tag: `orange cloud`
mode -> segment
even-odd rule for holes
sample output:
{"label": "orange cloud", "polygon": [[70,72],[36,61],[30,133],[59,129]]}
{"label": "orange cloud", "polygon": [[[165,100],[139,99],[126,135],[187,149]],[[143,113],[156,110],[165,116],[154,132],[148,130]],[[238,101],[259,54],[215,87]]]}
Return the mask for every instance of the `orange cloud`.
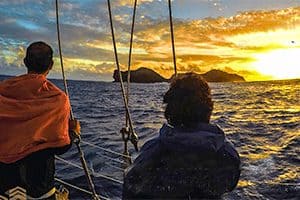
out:
{"label": "orange cloud", "polygon": [[[261,11],[246,12],[227,18],[222,17],[218,18],[209,18],[201,20],[185,21],[175,21],[174,27],[175,31],[175,36],[177,60],[181,67],[181,69],[186,71],[193,70],[203,71],[203,69],[207,69],[216,68],[223,69],[227,66],[229,66],[245,76],[249,80],[256,80],[263,79],[271,76],[259,74],[259,69],[252,67],[251,63],[255,62],[257,57],[256,55],[260,53],[265,53],[277,49],[290,48],[292,41],[300,38],[300,22],[298,16],[300,16],[300,7],[295,8],[290,8],[283,10]],[[142,29],[135,33],[135,47],[144,48],[148,54],[143,56],[139,55],[134,55],[133,59],[138,59],[139,62],[152,60],[152,66],[155,62],[159,65],[167,65],[172,66],[171,47],[168,21],[164,21],[153,25],[151,27]],[[190,67],[198,64],[198,67]]]}

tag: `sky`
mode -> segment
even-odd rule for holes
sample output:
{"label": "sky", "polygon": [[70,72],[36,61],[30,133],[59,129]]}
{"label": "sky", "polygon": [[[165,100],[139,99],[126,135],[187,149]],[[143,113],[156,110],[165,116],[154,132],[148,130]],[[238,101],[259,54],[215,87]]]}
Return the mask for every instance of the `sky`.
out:
{"label": "sky", "polygon": [[[172,6],[178,73],[193,71],[197,73],[204,73],[212,69],[218,69],[243,76],[247,81],[270,80],[300,78],[300,0],[172,0]],[[67,78],[71,79],[88,80],[111,81],[113,72],[116,68],[114,57],[106,0],[59,0],[60,24],[62,43],[63,60]],[[32,42],[41,40],[50,44],[54,50],[55,65],[48,77],[60,78],[61,74],[59,61],[54,0],[0,0],[0,74],[13,75],[18,75],[26,72],[23,61],[27,46]],[[172,58],[172,51],[170,34],[168,4],[168,0],[138,0],[137,12],[133,44],[132,69],[136,69],[140,67],[148,67],[168,78],[174,73]],[[132,16],[133,0],[111,0],[115,32],[120,63],[123,70],[127,69],[130,34]]]}

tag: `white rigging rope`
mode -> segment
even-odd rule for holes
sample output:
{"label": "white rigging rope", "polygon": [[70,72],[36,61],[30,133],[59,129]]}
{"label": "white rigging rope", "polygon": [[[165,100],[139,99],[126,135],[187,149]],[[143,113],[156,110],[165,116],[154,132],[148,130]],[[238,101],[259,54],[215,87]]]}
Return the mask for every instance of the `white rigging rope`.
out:
{"label": "white rigging rope", "polygon": [[170,29],[171,35],[172,52],[173,58],[174,70],[174,74],[175,78],[177,76],[177,72],[176,57],[175,44],[174,33],[173,26],[172,11],[172,7],[171,0],[168,0],[169,12]]}
{"label": "white rigging rope", "polygon": [[[76,144],[81,162],[83,167],[82,167],[84,171],[89,187],[92,192],[93,196],[93,199],[98,200],[100,200],[96,192],[93,182],[89,173],[89,169],[88,168],[85,160],[83,151],[81,149],[80,145],[81,137],[79,136],[78,135],[74,142]],[[57,36],[59,51],[60,61],[62,72],[63,79],[64,83],[64,89],[67,96],[69,97],[69,95],[67,83],[64,71],[63,60],[61,46],[60,30],[59,25],[59,9],[58,0],[55,0],[56,21],[57,32]],[[74,114],[73,116],[72,106],[70,106],[70,117],[73,121],[74,119]]]}
{"label": "white rigging rope", "polygon": [[115,38],[113,22],[112,15],[110,0],[107,0],[108,11],[109,15],[110,24],[112,39],[114,51],[115,59],[116,64],[118,72],[120,83],[121,91],[123,99],[125,110],[128,117],[129,129],[129,138],[132,143],[137,151],[138,151],[138,144],[137,146],[138,141],[138,137],[134,131],[133,125],[131,117],[129,110],[129,106],[128,105],[126,96],[125,91],[125,89],[122,77],[121,70],[119,63],[118,55]]}
{"label": "white rigging rope", "polygon": [[[129,105],[130,86],[130,83],[131,67],[132,54],[133,42],[134,30],[135,22],[136,10],[137,4],[137,0],[135,0],[134,3],[132,19],[131,34],[130,40],[130,44],[128,58],[128,62],[127,79],[127,97],[126,95],[127,104]],[[128,127],[128,123],[129,123],[127,112],[126,114],[126,127]]]}
{"label": "white rigging rope", "polygon": [[[58,0],[55,0],[56,16],[56,22],[57,34],[58,46],[60,61],[62,75],[63,79],[64,89],[67,96],[69,97],[69,93],[66,79],[64,67],[62,53],[61,42],[60,35],[59,18],[58,4]],[[70,106],[70,117],[73,121],[74,117],[72,109],[72,106]]]}

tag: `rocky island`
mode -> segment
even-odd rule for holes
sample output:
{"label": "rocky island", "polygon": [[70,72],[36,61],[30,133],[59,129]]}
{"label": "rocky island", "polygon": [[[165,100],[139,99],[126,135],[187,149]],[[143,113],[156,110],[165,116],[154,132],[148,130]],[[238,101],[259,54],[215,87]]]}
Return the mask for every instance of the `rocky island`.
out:
{"label": "rocky island", "polygon": [[[131,82],[140,83],[149,83],[162,82],[166,82],[169,80],[167,79],[166,79],[154,71],[150,69],[143,67],[136,70],[132,70],[130,73],[130,80]],[[118,72],[116,69],[113,74],[114,82],[120,82]],[[128,72],[127,70],[126,72],[122,72],[122,80],[125,81],[127,80]]]}
{"label": "rocky island", "polygon": [[[173,77],[172,76],[169,80],[163,77],[159,74],[152,70],[144,67],[143,67],[136,70],[132,70],[130,74],[130,80],[131,82],[140,83],[149,83],[162,82],[166,82],[170,81]],[[209,82],[243,82],[246,80],[241,76],[236,74],[232,74],[219,70],[211,70],[203,74],[199,74],[204,77],[203,78]],[[113,74],[114,82],[120,82],[118,72],[116,69]],[[123,81],[127,81],[128,71],[124,71],[126,72],[122,72],[122,77]],[[178,76],[184,75],[182,74],[178,74]]]}

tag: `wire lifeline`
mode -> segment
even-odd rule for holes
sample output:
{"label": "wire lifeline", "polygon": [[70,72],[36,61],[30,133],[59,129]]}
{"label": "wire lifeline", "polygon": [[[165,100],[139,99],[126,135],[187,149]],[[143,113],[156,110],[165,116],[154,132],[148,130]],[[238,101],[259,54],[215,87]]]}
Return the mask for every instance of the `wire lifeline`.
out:
{"label": "wire lifeline", "polygon": [[[252,183],[260,185],[263,184],[277,185],[294,186],[300,186],[300,183],[279,183],[264,181],[260,182],[262,181],[251,181]],[[77,168],[79,169],[83,169],[82,167],[72,162],[66,160],[58,156],[55,156],[56,159],[62,162]],[[94,172],[95,175],[103,178],[114,182],[119,184],[123,184],[123,182],[117,179],[112,178],[108,176],[106,176],[96,172]]]}
{"label": "wire lifeline", "polygon": [[174,71],[174,75],[175,77],[177,76],[177,72],[176,57],[175,44],[174,33],[173,26],[172,11],[172,7],[171,0],[168,0],[169,12],[170,29],[171,35],[172,50],[173,56]]}
{"label": "wire lifeline", "polygon": [[[64,163],[77,168],[80,169],[84,169],[81,166],[70,161],[64,159],[64,158],[57,156],[55,156],[56,159]],[[94,172],[95,175],[102,178],[112,181],[119,184],[123,184],[123,182],[117,179],[111,178],[113,177],[106,176],[96,172]]]}
{"label": "wire lifeline", "polygon": [[[70,187],[72,187],[72,188],[90,195],[92,194],[91,192],[84,189],[71,184],[72,183],[69,183],[58,178],[55,178],[56,181],[61,183]],[[299,186],[299,184],[295,183],[297,184],[288,184],[282,183],[278,185],[296,186]],[[101,198],[105,200],[109,200],[109,198],[102,196],[100,196]],[[258,183],[261,184],[265,184],[263,183]]]}
{"label": "wire lifeline", "polygon": [[96,155],[103,157],[109,160],[119,164],[123,164],[121,165],[125,164],[124,161],[121,161],[115,158],[110,157],[99,153],[97,152],[96,151]]}
{"label": "wire lifeline", "polygon": [[[87,165],[85,160],[83,151],[81,149],[80,144],[80,140],[82,139],[78,135],[74,142],[76,144],[80,158],[82,164],[88,183],[89,187],[92,192],[93,196],[94,199],[98,200],[100,199],[97,194],[95,190],[95,188],[88,170]],[[63,79],[64,83],[64,89],[67,96],[69,97],[69,95],[67,83],[64,71],[63,60],[62,56],[61,43],[60,35],[59,20],[59,15],[58,0],[55,0],[56,15],[56,19],[57,35],[59,51],[60,61],[62,72]],[[72,110],[72,106],[70,106],[70,117],[73,121],[74,119],[74,115]]]}
{"label": "wire lifeline", "polygon": [[[97,145],[86,141],[81,140],[81,143],[85,144],[89,146],[92,146],[93,147],[104,151],[110,153],[120,156],[127,158],[130,158],[130,156],[114,151],[103,147]],[[104,156],[99,153],[97,153],[97,155],[102,156]]]}
{"label": "wire lifeline", "polygon": [[82,140],[81,143],[91,146],[95,148],[97,148],[104,151],[117,155],[121,156],[125,158],[130,158],[130,156],[117,152],[114,151],[106,148],[101,147],[97,145],[87,142]]}
{"label": "wire lifeline", "polygon": [[119,170],[123,172],[124,170],[124,168],[121,168],[111,164],[107,163],[105,164],[112,168]]}
{"label": "wire lifeline", "polygon": [[118,55],[117,51],[115,38],[113,24],[111,8],[110,0],[107,0],[108,9],[109,15],[111,32],[115,58],[117,68],[119,76],[120,83],[121,89],[122,94],[124,103],[125,110],[128,117],[128,119],[130,131],[129,130],[130,135],[130,139],[134,146],[136,150],[137,152],[138,150],[138,144],[137,146],[138,141],[138,137],[134,132],[132,121],[128,106],[126,98],[124,85],[123,81],[120,67],[119,62]]}

